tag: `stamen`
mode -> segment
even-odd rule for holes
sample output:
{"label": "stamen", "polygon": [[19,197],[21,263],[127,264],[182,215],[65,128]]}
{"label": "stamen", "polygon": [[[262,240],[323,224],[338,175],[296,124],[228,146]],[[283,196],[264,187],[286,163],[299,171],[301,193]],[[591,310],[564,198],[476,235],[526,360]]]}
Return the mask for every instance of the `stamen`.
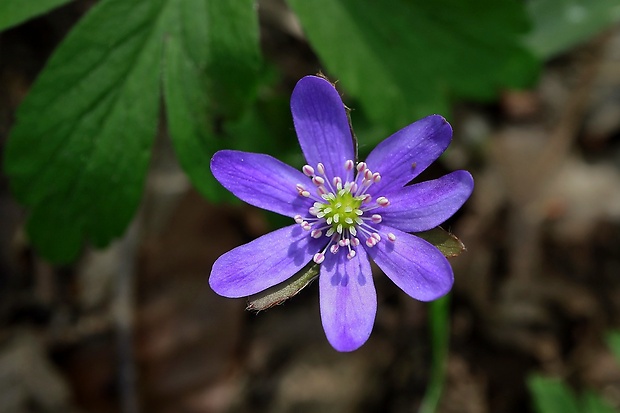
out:
{"label": "stamen", "polygon": [[319,175],[325,175],[325,171],[324,166],[322,163],[318,163],[317,167],[317,171]]}
{"label": "stamen", "polygon": [[349,260],[356,256],[356,251],[354,250],[350,250],[348,254],[347,253],[347,257]]}
{"label": "stamen", "polygon": [[390,204],[389,200],[385,197],[382,196],[382,197],[377,198],[376,202],[379,206],[384,207],[386,207],[390,205]]}
{"label": "stamen", "polygon": [[347,160],[344,165],[345,169],[345,170],[350,171],[352,170],[354,166],[354,162],[351,160]]}
{"label": "stamen", "polygon": [[373,214],[371,218],[371,219],[374,224],[378,224],[382,222],[382,218],[381,215],[377,214]]}
{"label": "stamen", "polygon": [[311,177],[314,175],[314,168],[311,168],[313,167],[309,165],[305,165],[302,167],[302,171],[306,176]]}
{"label": "stamen", "polygon": [[337,253],[337,252],[339,248],[338,244],[332,244],[330,248],[330,252],[333,254]]}
{"label": "stamen", "polygon": [[303,220],[302,216],[298,214],[294,216],[294,219],[297,224],[301,224],[303,221]]}
{"label": "stamen", "polygon": [[373,183],[377,183],[380,182],[381,178],[381,175],[377,172],[372,175],[372,179]]}
{"label": "stamen", "polygon": [[313,257],[313,261],[318,264],[320,264],[324,261],[325,257],[326,256],[322,253],[316,253]]}
{"label": "stamen", "polygon": [[363,173],[363,172],[366,168],[366,163],[364,162],[359,162],[356,167],[356,168],[359,173]]}
{"label": "stamen", "polygon": [[333,179],[333,183],[334,187],[335,187],[339,190],[343,189],[342,188],[342,179],[339,177],[334,177]]}
{"label": "stamen", "polygon": [[322,235],[322,231],[319,229],[313,229],[311,233],[311,237],[317,239],[321,237]]}
{"label": "stamen", "polygon": [[325,183],[325,181],[322,177],[316,176],[315,175],[312,179],[312,181],[315,185],[320,187],[321,186]]}
{"label": "stamen", "polygon": [[391,233],[388,233],[387,236],[390,241],[393,242],[397,239],[396,238],[395,234]]}

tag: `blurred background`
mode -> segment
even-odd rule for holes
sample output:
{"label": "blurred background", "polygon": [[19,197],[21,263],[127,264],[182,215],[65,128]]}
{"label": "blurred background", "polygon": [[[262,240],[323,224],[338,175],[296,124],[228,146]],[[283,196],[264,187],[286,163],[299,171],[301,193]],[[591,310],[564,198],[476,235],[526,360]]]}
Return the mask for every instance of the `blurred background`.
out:
{"label": "blurred background", "polygon": [[[56,259],[53,250],[71,235],[49,231],[41,242],[24,184],[24,151],[5,154],[0,182],[0,413],[50,412],[413,412],[423,407],[432,376],[445,367],[438,404],[425,410],[445,413],[620,412],[620,360],[614,357],[615,330],[620,328],[620,25],[620,6],[614,2],[544,1],[512,2],[485,8],[486,1],[452,2],[418,9],[420,2],[394,1],[351,13],[351,3],[263,0],[253,4],[260,61],[253,70],[254,86],[243,107],[211,104],[208,125],[212,139],[197,164],[190,164],[179,148],[170,107],[153,107],[155,135],[135,207],[110,244],[86,233],[84,247],[68,259]],[[335,81],[351,114],[362,158],[383,138],[421,117],[438,111],[449,119],[455,131],[452,146],[421,178],[434,178],[458,168],[472,171],[477,187],[463,209],[443,226],[464,242],[467,251],[451,260],[456,279],[452,295],[442,303],[450,318],[429,318],[432,306],[410,299],[375,268],[379,306],[374,330],[367,344],[353,353],[337,353],[326,341],[320,322],[317,285],[313,284],[282,305],[257,314],[245,310],[246,300],[219,298],[206,283],[212,263],[220,254],[289,222],[231,199],[216,184],[201,180],[214,147],[270,153],[295,166],[302,165],[288,105],[291,90],[301,76],[322,72]],[[37,129],[37,117],[23,109],[19,130],[17,110],[51,56],[79,20],[103,2],[79,0],[4,27],[0,35],[0,145],[4,148]],[[449,330],[449,350],[441,354],[431,327]],[[31,133],[32,154],[45,144],[48,134]],[[69,73],[79,60],[55,64]],[[514,22],[501,20],[516,11],[523,14]],[[52,184],[60,174],[41,169]],[[157,104],[173,94],[153,94]],[[226,22],[236,17],[222,14],[214,20]],[[117,167],[111,163],[106,173],[115,177]],[[67,78],[57,89],[72,89]]]}

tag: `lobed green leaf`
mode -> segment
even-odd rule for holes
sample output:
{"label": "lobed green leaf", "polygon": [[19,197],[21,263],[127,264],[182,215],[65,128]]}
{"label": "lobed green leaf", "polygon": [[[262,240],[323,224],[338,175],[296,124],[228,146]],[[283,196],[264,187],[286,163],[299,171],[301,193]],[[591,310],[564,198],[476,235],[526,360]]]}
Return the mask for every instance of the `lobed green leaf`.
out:
{"label": "lobed green leaf", "polygon": [[527,15],[522,2],[514,0],[475,0],[464,2],[460,0],[442,0],[430,2],[423,0],[394,0],[387,4],[371,0],[287,0],[299,18],[309,41],[331,75],[342,79],[345,90],[360,101],[368,116],[374,121],[394,130],[431,113],[449,113],[450,98],[454,95],[478,99],[490,99],[503,87],[523,86],[532,80],[537,64],[531,55],[520,45],[521,37],[529,28]]}
{"label": "lobed green leaf", "polygon": [[[236,14],[220,15],[226,8],[217,1],[197,0],[103,0],[95,6],[74,28],[55,52],[18,111],[16,124],[10,135],[5,152],[5,167],[13,192],[19,200],[31,209],[28,232],[34,245],[42,255],[55,262],[68,262],[75,258],[84,240],[103,246],[122,234],[139,204],[158,122],[162,55],[166,58],[167,70],[164,74],[169,124],[182,165],[204,194],[213,195],[206,171],[215,144],[208,126],[209,96],[217,96],[217,92],[204,96],[207,75],[213,74],[215,84],[219,80],[224,65],[232,78],[242,73],[247,77],[238,89],[226,78],[236,100],[248,95],[252,82],[250,74],[259,52],[249,52],[257,43],[256,26],[247,22],[225,23],[240,30],[224,47],[218,39],[228,34],[211,35],[210,22],[254,14],[252,0],[231,2],[229,10],[244,9]],[[240,48],[227,54],[236,56],[236,64],[218,63],[236,43]],[[248,53],[249,68],[232,70],[243,62],[243,55]]]}
{"label": "lobed green leaf", "polygon": [[2,0],[0,3],[0,31],[4,30],[17,25],[25,21],[45,13],[70,1],[71,0]]}

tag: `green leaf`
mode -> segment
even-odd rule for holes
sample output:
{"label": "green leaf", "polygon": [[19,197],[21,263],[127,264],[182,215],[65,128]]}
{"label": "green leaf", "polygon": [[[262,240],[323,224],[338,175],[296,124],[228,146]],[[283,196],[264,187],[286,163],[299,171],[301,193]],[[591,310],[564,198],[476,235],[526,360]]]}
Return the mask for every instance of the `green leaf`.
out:
{"label": "green leaf", "polygon": [[287,0],[296,13],[311,44],[331,75],[340,78],[345,90],[360,101],[365,111],[372,120],[394,129],[402,127],[416,119],[431,113],[448,113],[451,95],[480,99],[492,98],[500,88],[522,86],[532,79],[537,62],[520,44],[520,36],[528,30],[528,21],[522,2],[515,0],[473,0],[465,2],[460,0],[442,0],[429,2],[425,0],[394,0],[387,3],[370,0]]}
{"label": "green leaf", "polygon": [[571,391],[561,380],[557,379],[549,378],[538,375],[531,375],[527,381],[528,387],[533,397],[534,404],[538,413],[580,413],[581,411],[575,397]]}
{"label": "green leaf", "polygon": [[[220,67],[211,60],[224,58],[226,47],[216,46],[218,37],[210,34],[210,22],[231,16],[209,13],[224,13],[223,5],[208,6],[208,0],[102,0],[74,28],[55,52],[18,111],[16,124],[7,143],[5,154],[5,167],[13,191],[18,199],[32,210],[27,228],[32,242],[42,255],[55,262],[67,262],[74,259],[84,239],[102,247],[124,232],[139,203],[158,121],[162,56],[165,39],[169,40],[165,55],[169,72],[165,73],[167,98],[171,100],[169,120],[175,142],[182,141],[181,160],[194,182],[203,182],[198,168],[208,169],[208,161],[214,146],[209,131],[203,131],[208,114],[202,86],[208,69]],[[240,93],[228,78],[232,96],[246,96],[249,80],[241,80]],[[196,46],[209,39],[209,55]],[[253,12],[252,1],[235,2]],[[235,76],[248,70],[233,71],[230,63],[222,63]],[[242,47],[238,54],[248,53],[243,39],[237,43]],[[183,156],[196,147],[196,157]],[[210,195],[208,183],[200,189]],[[253,33],[256,27],[249,24],[246,29]]]}
{"label": "green leaf", "polygon": [[615,357],[618,363],[620,363],[620,331],[616,330],[612,330],[606,334],[606,341],[611,350]]}
{"label": "green leaf", "polygon": [[2,31],[13,26],[15,26],[29,19],[45,13],[70,1],[71,0],[0,0],[0,31]]}
{"label": "green leaf", "polygon": [[531,51],[542,58],[547,59],[567,50],[581,42],[585,41],[620,20],[620,3],[616,0],[529,0],[526,5],[534,26],[532,31],[526,36],[526,42]]}
{"label": "green leaf", "polygon": [[604,399],[599,395],[591,391],[587,391],[582,397],[582,405],[583,407],[582,412],[589,413],[617,413],[617,411]]}
{"label": "green leaf", "polygon": [[422,238],[436,247],[448,258],[456,257],[466,250],[464,244],[454,235],[446,231],[439,227],[437,227],[428,231],[417,233],[415,235]]}
{"label": "green leaf", "polygon": [[[259,60],[257,16],[254,11],[252,0],[228,2],[197,0],[188,0],[177,2],[171,12],[178,23],[171,26],[166,38],[165,49],[164,91],[168,125],[179,161],[194,185],[205,197],[212,199],[221,198],[223,190],[210,173],[209,162],[212,155],[219,147],[211,120],[214,112],[221,112],[235,118],[253,97]],[[211,102],[217,102],[218,106],[214,107]]]}

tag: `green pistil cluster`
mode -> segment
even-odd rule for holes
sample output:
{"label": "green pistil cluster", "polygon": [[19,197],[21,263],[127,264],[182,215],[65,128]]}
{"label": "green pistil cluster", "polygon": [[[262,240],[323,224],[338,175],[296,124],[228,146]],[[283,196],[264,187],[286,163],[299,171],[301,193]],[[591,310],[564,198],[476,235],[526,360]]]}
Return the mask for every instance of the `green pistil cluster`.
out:
{"label": "green pistil cluster", "polygon": [[322,196],[327,203],[322,203],[318,202],[314,204],[317,218],[324,218],[327,224],[331,225],[332,231],[341,234],[345,231],[349,231],[354,237],[356,234],[356,226],[362,224],[363,220],[359,217],[364,214],[360,207],[365,197],[364,195],[358,196],[354,196],[347,187],[339,190],[336,194],[332,193],[328,193]]}

